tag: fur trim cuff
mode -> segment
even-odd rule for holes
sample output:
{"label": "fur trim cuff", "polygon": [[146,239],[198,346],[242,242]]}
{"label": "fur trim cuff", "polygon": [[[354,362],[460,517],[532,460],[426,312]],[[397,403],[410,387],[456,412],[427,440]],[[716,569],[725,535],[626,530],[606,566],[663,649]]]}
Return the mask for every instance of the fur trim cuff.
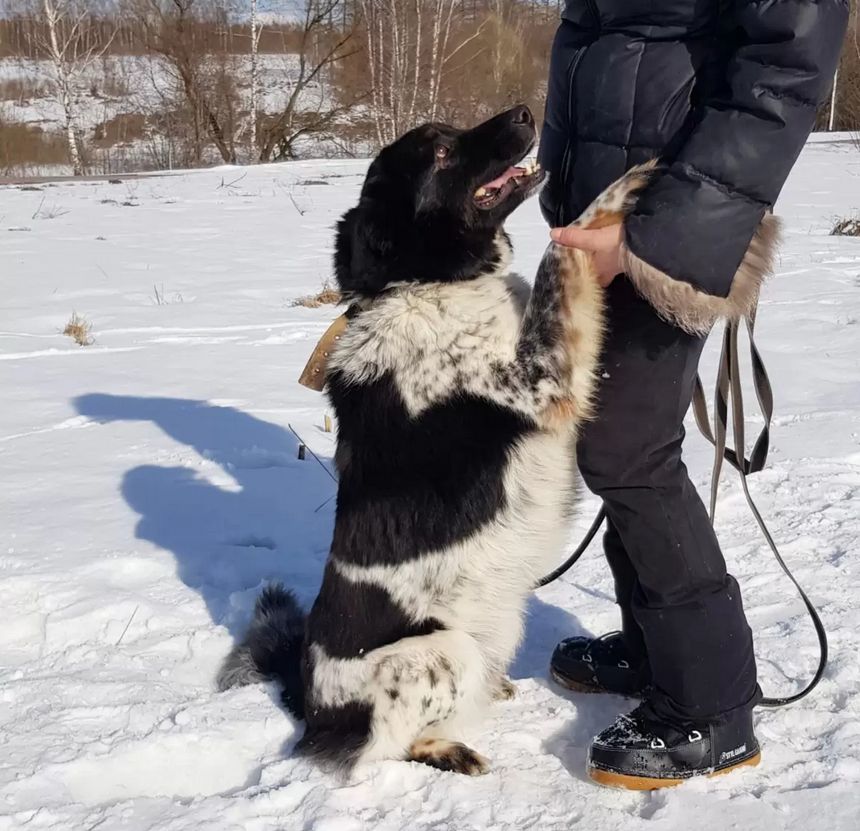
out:
{"label": "fur trim cuff", "polygon": [[698,289],[686,282],[673,278],[639,258],[622,242],[621,260],[624,271],[640,294],[656,309],[660,316],[692,334],[706,334],[718,319],[740,319],[750,315],[755,308],[761,287],[773,269],[773,262],[780,235],[780,221],[771,214],[765,214],[733,279],[729,294],[725,297],[712,295]]}

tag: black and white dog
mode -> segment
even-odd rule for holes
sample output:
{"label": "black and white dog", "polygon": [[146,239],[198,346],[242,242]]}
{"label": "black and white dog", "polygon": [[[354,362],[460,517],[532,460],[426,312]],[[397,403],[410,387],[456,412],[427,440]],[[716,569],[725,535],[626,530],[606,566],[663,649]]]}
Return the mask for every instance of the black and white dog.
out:
{"label": "black and white dog", "polygon": [[[383,759],[409,759],[468,774],[485,772],[488,761],[460,741],[462,731],[481,715],[491,701],[514,695],[506,671],[522,635],[525,602],[538,577],[563,554],[574,497],[574,444],[577,425],[588,416],[601,340],[602,298],[587,255],[550,245],[540,265],[533,288],[508,270],[512,247],[501,226],[508,215],[540,187],[540,168],[516,166],[534,146],[535,126],[530,110],[520,105],[467,131],[432,123],[415,129],[381,151],[369,168],[358,205],[346,213],[337,230],[335,265],[340,288],[357,309],[331,358],[326,384],[338,425],[336,464],[340,475],[333,540],[320,591],[307,620],[291,595],[276,585],[263,591],[247,638],[232,651],[219,676],[220,688],[276,677],[283,685],[285,704],[308,725],[296,751],[347,764]],[[590,226],[618,220],[648,172],[636,169],[606,191],[578,222]]]}

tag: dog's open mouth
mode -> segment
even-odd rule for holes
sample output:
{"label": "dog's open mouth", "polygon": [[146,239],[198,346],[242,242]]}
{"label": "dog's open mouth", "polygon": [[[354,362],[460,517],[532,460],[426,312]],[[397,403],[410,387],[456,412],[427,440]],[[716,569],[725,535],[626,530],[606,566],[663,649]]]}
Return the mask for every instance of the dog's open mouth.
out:
{"label": "dog's open mouth", "polygon": [[524,190],[528,191],[541,182],[545,173],[536,161],[531,161],[521,166],[512,166],[499,176],[481,186],[474,192],[473,199],[475,204],[479,209],[488,210],[498,205],[515,191]]}

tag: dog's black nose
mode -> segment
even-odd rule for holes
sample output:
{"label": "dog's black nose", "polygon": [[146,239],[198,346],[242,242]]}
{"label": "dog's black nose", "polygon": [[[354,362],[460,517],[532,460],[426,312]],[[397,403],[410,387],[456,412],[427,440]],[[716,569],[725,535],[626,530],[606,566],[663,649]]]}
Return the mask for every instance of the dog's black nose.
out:
{"label": "dog's black nose", "polygon": [[513,108],[509,111],[513,123],[517,125],[531,126],[534,125],[534,118],[529,108],[524,105],[520,105]]}

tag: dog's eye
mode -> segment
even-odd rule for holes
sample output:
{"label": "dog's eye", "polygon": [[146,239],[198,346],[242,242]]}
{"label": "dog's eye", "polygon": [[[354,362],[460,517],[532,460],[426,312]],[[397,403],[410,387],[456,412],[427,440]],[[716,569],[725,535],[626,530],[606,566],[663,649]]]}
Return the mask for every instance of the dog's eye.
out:
{"label": "dog's eye", "polygon": [[446,158],[449,153],[449,149],[446,145],[438,144],[435,149],[435,155],[437,160],[442,160]]}

